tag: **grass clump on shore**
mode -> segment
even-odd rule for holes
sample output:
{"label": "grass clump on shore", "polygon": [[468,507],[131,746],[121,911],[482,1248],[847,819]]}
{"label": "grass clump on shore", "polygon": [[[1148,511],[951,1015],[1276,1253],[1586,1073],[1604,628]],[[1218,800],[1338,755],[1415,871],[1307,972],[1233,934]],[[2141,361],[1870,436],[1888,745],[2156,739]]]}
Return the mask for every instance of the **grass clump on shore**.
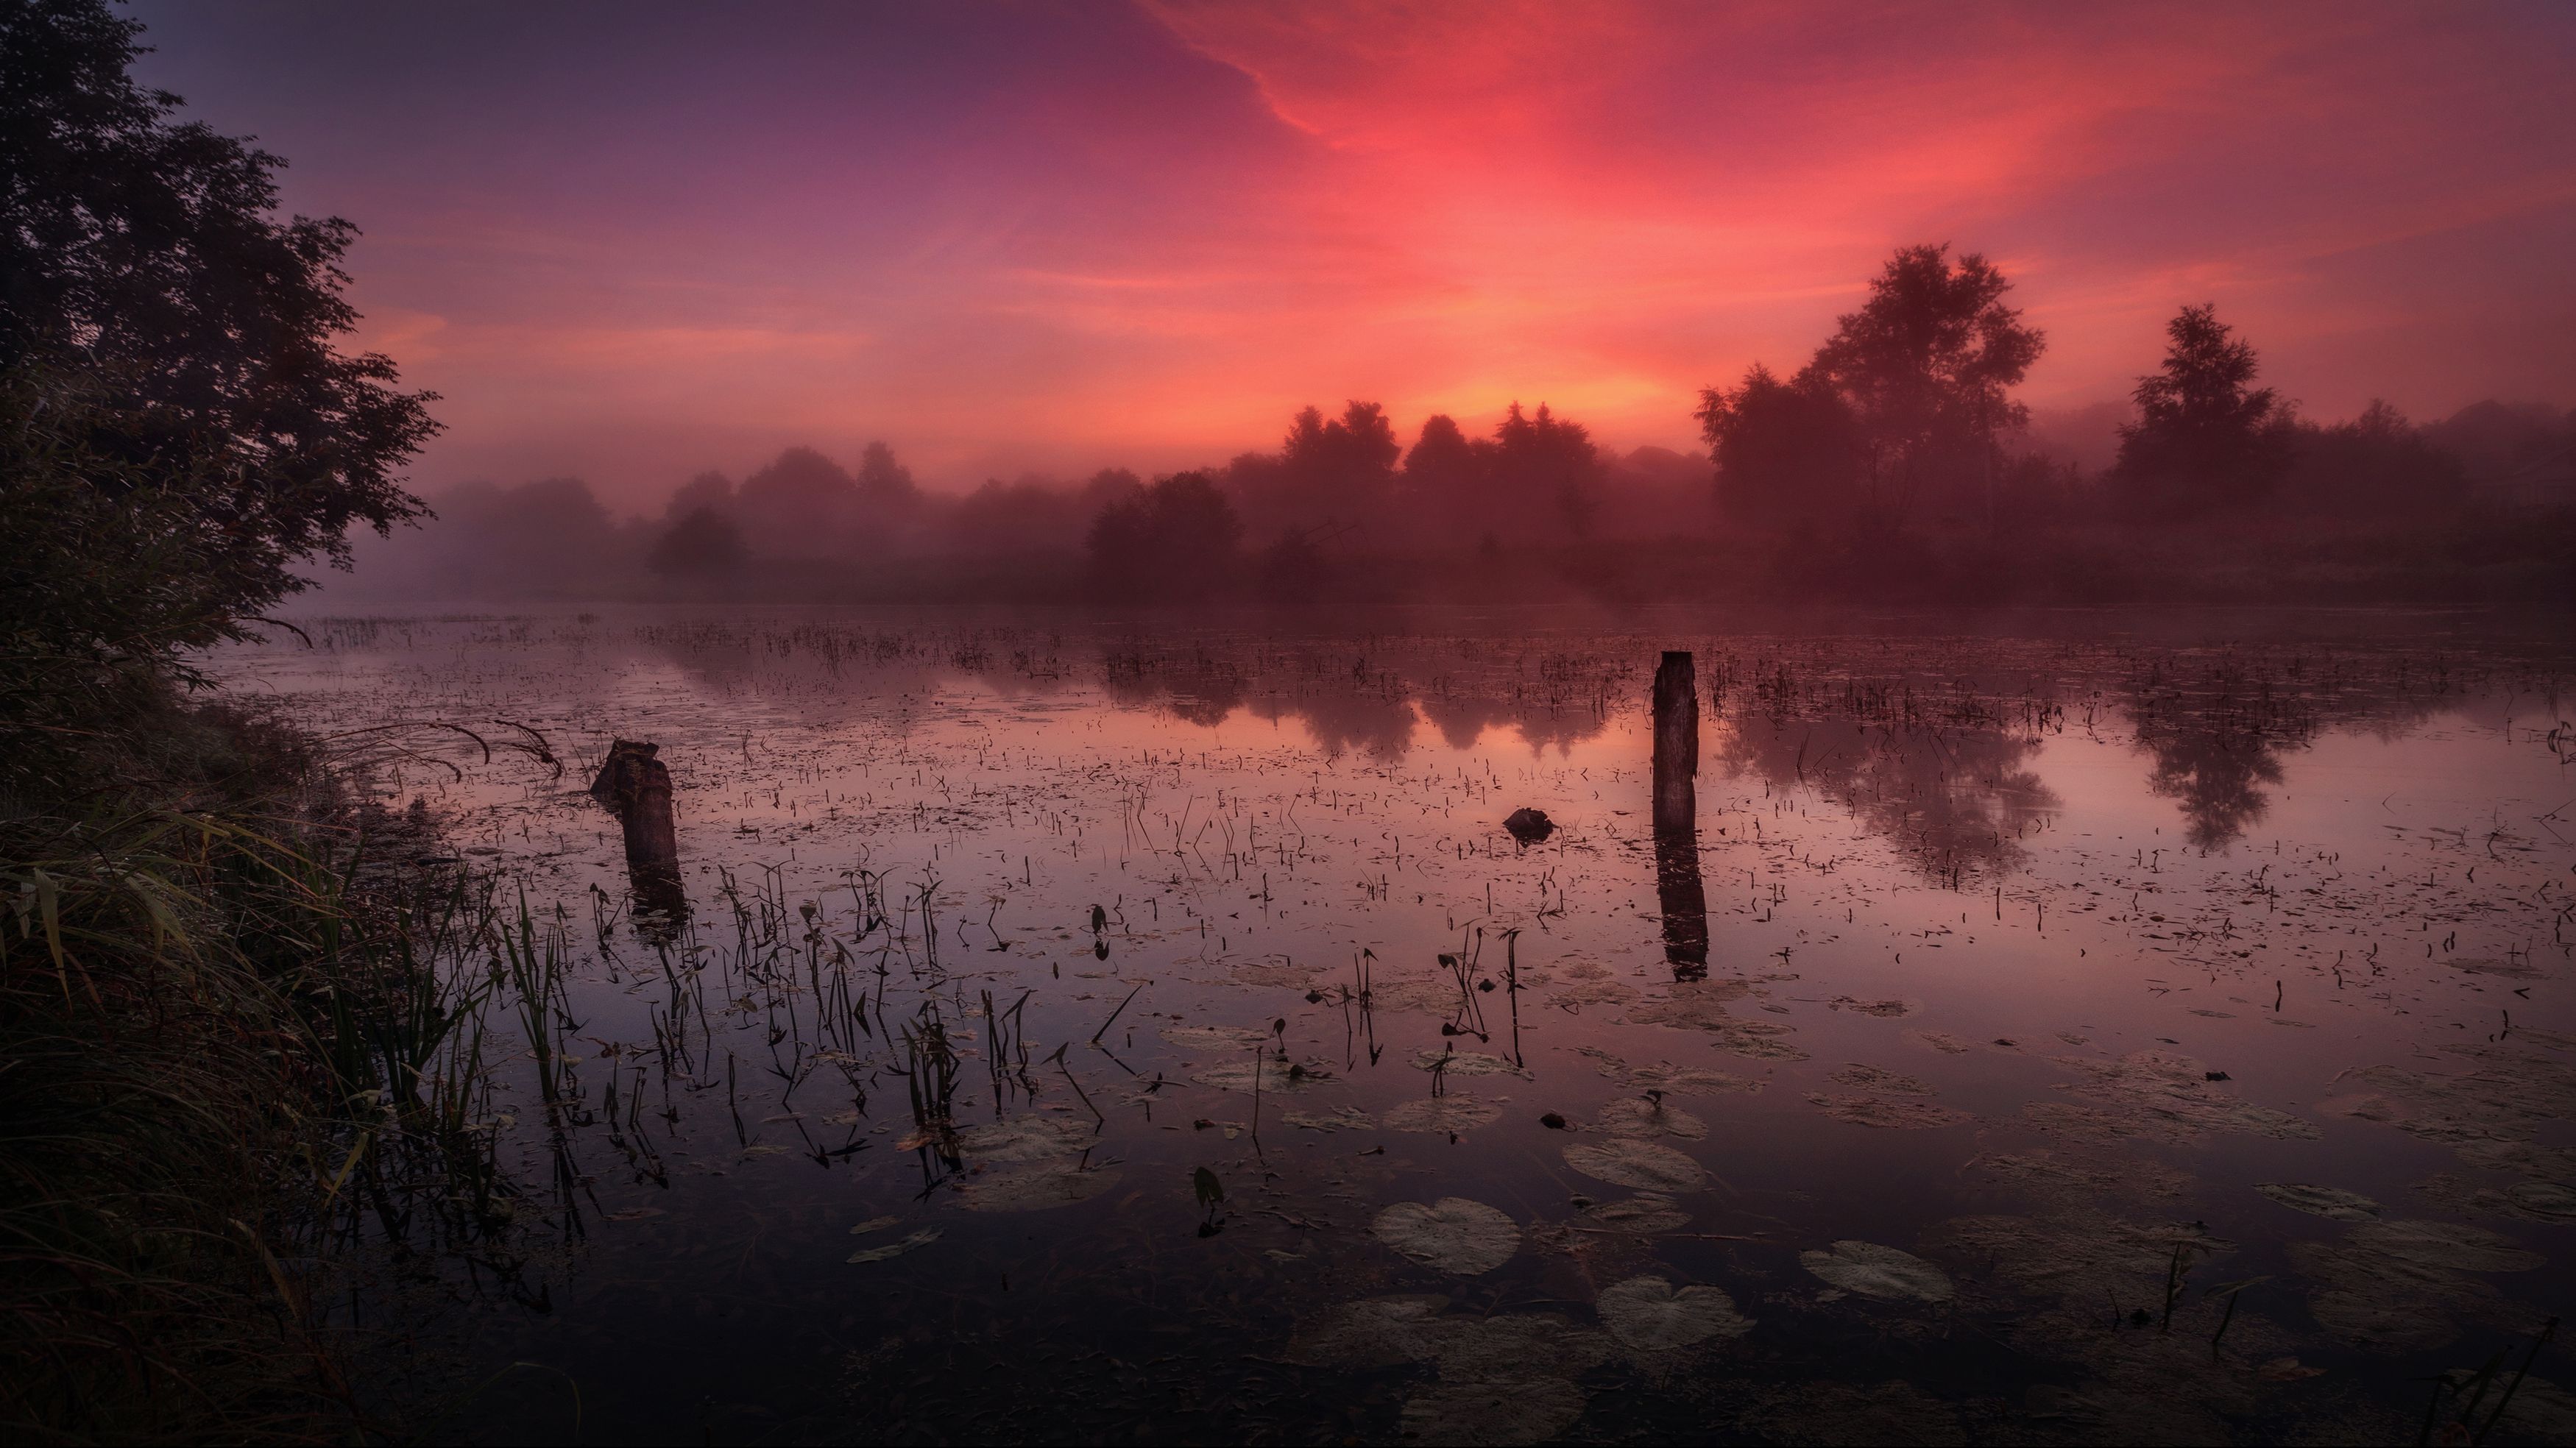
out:
{"label": "grass clump on shore", "polygon": [[276,215],[275,158],[175,116],[178,99],[133,83],[140,26],[93,0],[0,7],[0,277],[0,702],[0,1364],[0,1435],[16,1441],[349,1436],[356,1410],[309,1296],[348,1194],[389,1184],[387,1142],[437,1138],[416,1060],[453,1075],[455,922],[470,890],[426,916],[379,890],[358,890],[353,809],[327,754],[281,722],[206,699],[198,652],[257,630],[308,559],[345,557],[345,533],[420,515],[395,473],[434,429],[423,395],[396,391],[390,362],[337,349],[357,318],[342,296],[348,223]]}

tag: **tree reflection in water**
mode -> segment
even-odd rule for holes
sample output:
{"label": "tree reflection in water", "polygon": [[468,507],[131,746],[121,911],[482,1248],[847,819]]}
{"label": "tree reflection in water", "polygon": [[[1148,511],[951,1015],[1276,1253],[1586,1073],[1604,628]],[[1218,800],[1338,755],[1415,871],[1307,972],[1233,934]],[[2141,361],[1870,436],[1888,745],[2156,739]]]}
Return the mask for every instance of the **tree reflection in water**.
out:
{"label": "tree reflection in water", "polygon": [[1776,787],[1803,786],[1850,810],[1863,826],[1893,842],[1924,874],[1956,883],[2017,867],[2025,856],[2019,840],[2062,806],[2029,766],[2041,743],[2038,733],[1995,722],[1905,723],[1843,717],[1793,717],[1750,701],[1728,712],[1717,750],[1718,761],[1733,777],[1756,776]]}

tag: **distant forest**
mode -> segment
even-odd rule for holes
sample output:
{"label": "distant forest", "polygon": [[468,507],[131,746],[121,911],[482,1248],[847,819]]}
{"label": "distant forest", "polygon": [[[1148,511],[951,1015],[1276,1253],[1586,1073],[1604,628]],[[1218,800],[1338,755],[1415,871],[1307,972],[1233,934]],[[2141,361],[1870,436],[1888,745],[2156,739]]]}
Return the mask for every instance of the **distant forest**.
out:
{"label": "distant forest", "polygon": [[2424,424],[2379,401],[2343,422],[2312,421],[2261,381],[2259,353],[2208,305],[2183,306],[2124,412],[2037,424],[2013,394],[2047,341],[2007,300],[2012,284],[1986,259],[1927,244],[1898,251],[1852,311],[1795,371],[1758,363],[1732,386],[1704,389],[1696,417],[1707,452],[1605,451],[1580,421],[1514,401],[1492,422],[1431,415],[1406,438],[1376,401],[1298,411],[1275,449],[1151,479],[1113,467],[1076,482],[1028,475],[952,496],[924,491],[887,443],[870,443],[853,467],[799,446],[738,481],[710,471],[684,483],[655,518],[616,519],[580,478],[466,486],[432,500],[437,521],[363,549],[356,592],[377,597],[691,598],[796,601],[1097,601],[1128,604],[1523,601],[1589,597],[1615,605],[1681,598],[1841,599],[1867,602],[2496,601],[2576,598],[2576,414],[2542,403],[2482,402]]}

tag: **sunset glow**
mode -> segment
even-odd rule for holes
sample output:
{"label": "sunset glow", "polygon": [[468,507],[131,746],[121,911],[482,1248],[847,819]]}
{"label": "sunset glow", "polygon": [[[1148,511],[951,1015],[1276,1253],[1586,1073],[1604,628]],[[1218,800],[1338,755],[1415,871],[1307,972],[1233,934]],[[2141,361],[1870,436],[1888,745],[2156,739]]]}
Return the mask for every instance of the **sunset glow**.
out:
{"label": "sunset glow", "polygon": [[1405,436],[1433,410],[1486,421],[1517,397],[1581,416],[1607,445],[1696,447],[1692,396],[1759,358],[1796,365],[1894,245],[1941,240],[1997,258],[2050,347],[2022,394],[2041,409],[2116,399],[2155,361],[2163,322],[2181,302],[2213,300],[2264,348],[2268,376],[2314,416],[2348,416],[2377,394],[2420,416],[2488,397],[2576,394],[2576,315],[2559,275],[2576,239],[2576,16],[2553,6],[2022,7],[1817,14],[1810,6],[1036,6],[1006,12],[688,9],[146,4],[149,80],[186,95],[193,113],[289,156],[288,204],[357,218],[365,338],[446,399],[421,485],[571,473],[640,508],[700,467],[744,468],[792,441],[843,453],[883,436],[936,488],[1031,470],[1179,467],[1270,444],[1295,406],[1382,400]]}

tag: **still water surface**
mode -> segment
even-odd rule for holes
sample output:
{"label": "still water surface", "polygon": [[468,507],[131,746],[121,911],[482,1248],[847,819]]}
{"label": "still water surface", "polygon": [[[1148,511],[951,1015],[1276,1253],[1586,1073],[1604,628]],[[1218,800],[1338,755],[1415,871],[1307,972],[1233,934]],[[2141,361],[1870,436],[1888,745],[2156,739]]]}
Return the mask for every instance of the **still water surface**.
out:
{"label": "still water surface", "polygon": [[[2576,1284],[2575,742],[2560,651],[2458,640],[2181,646],[2102,638],[1547,635],[1455,619],[1351,635],[750,610],[307,621],[316,643],[229,654],[227,676],[373,753],[395,821],[418,803],[443,836],[386,831],[380,867],[408,878],[492,872],[566,965],[544,1059],[513,1035],[486,1114],[520,1190],[508,1223],[467,1251],[387,1258],[350,1295],[359,1325],[429,1308],[439,1331],[374,1353],[406,1412],[483,1441],[1142,1440],[2413,1441],[2440,1371],[2522,1359]],[[636,915],[614,820],[582,790],[613,737],[654,740],[674,774],[689,918]],[[1658,839],[1649,819],[1647,684],[1663,648],[1696,656],[1701,750],[1693,835]],[[2576,1366],[2552,1343],[2489,1442],[2576,1435]],[[1556,827],[1524,844],[1502,822],[1526,807]]]}

